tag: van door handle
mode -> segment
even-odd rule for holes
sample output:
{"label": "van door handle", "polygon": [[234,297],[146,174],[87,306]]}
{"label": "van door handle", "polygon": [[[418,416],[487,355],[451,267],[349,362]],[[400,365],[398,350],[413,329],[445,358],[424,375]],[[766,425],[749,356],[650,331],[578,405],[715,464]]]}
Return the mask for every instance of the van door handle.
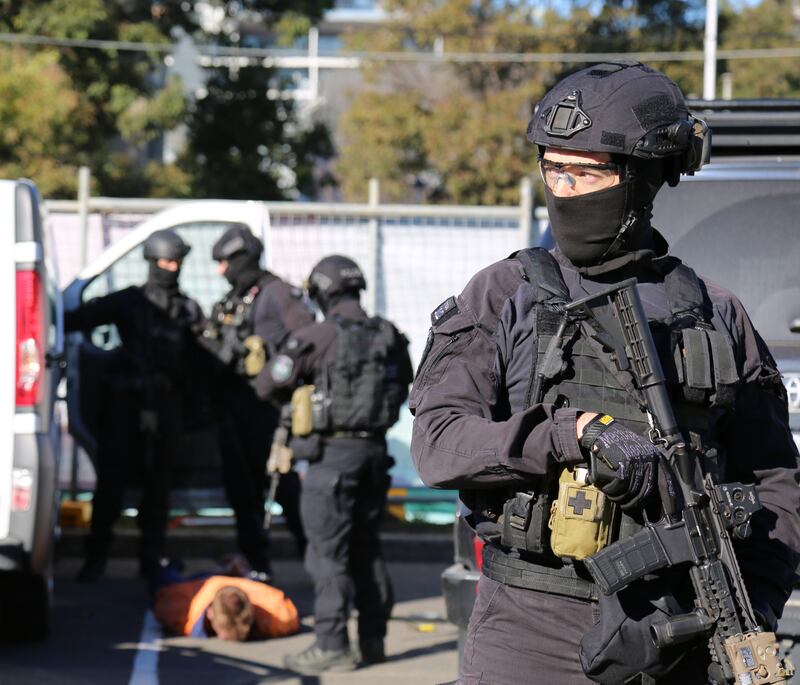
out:
{"label": "van door handle", "polygon": [[789,323],[789,330],[793,333],[800,333],[800,318],[796,318]]}

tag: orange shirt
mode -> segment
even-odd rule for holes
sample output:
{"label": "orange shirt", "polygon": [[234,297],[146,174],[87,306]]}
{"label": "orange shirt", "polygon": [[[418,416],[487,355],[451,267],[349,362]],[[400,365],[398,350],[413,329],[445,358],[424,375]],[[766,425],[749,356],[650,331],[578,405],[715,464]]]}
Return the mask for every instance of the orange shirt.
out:
{"label": "orange shirt", "polygon": [[283,636],[295,633],[299,630],[299,619],[296,607],[280,590],[259,582],[239,577],[216,576],[167,585],[157,592],[154,604],[154,614],[163,627],[172,633],[182,635],[190,635],[193,627],[203,615],[219,590],[228,586],[239,588],[247,595],[254,607],[254,625],[251,635],[262,638]]}

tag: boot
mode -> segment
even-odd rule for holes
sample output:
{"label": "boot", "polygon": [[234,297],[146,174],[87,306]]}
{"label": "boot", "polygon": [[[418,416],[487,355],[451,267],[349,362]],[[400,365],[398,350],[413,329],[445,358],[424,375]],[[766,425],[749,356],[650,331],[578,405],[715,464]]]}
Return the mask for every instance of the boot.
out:
{"label": "boot", "polygon": [[384,642],[382,638],[361,638],[359,641],[360,664],[367,665],[381,663],[386,661],[386,657],[384,647]]}
{"label": "boot", "polygon": [[107,561],[106,557],[92,556],[88,556],[85,560],[82,566],[76,576],[76,581],[80,583],[89,583],[94,582],[99,579],[104,575]]}
{"label": "boot", "polygon": [[284,663],[287,668],[303,675],[315,675],[326,671],[337,672],[353,671],[356,667],[356,660],[350,649],[332,650],[323,650],[315,643],[301,652],[285,657]]}

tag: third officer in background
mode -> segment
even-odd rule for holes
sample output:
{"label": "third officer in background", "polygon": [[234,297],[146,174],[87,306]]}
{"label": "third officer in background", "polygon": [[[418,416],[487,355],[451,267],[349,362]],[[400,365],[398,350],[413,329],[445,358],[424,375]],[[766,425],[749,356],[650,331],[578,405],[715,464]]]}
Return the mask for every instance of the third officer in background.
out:
{"label": "third officer in background", "polygon": [[[293,425],[295,457],[309,459],[300,505],[308,541],[305,563],[315,585],[315,642],[307,649],[285,659],[287,667],[305,674],[354,669],[358,656],[350,650],[347,626],[351,604],[358,610],[358,637],[361,662],[370,664],[384,660],[384,636],[393,601],[392,587],[381,553],[378,529],[390,482],[388,471],[393,462],[386,449],[385,431],[396,422],[413,376],[405,338],[390,322],[378,317],[370,318],[359,305],[359,292],[366,287],[361,270],[351,259],[332,255],[320,261],[310,273],[308,292],[325,315],[325,320],[294,332],[255,382],[260,396],[282,397],[300,384],[310,384],[295,392]],[[300,425],[310,412],[310,425]],[[309,400],[304,412],[300,398]]]}
{"label": "third officer in background", "polygon": [[[527,136],[535,143],[556,249],[525,249],[476,273],[459,297],[451,297],[434,310],[428,348],[409,401],[415,416],[411,454],[426,484],[460,490],[478,535],[484,540],[482,573],[466,639],[459,685],[515,685],[521,683],[580,685],[587,683],[707,683],[708,640],[694,632],[684,644],[657,649],[650,629],[667,616],[696,616],[686,567],[640,580],[611,595],[602,595],[583,561],[610,538],[627,538],[659,516],[658,477],[668,478],[640,391],[626,379],[593,320],[567,320],[566,305],[634,277],[660,355],[681,431],[689,436],[701,469],[722,479],[754,484],[763,508],[752,517],[752,535],[733,546],[761,627],[773,629],[795,581],[800,549],[800,498],[797,449],[788,426],[786,394],[775,361],[735,295],[700,276],[669,253],[666,241],[650,222],[655,193],[702,167],[707,143],[704,123],[690,114],[679,88],[665,75],[636,61],[595,64],[558,82],[537,105]],[[589,475],[602,493],[579,484],[579,465],[589,462],[589,453],[617,475],[608,483]],[[610,513],[621,508],[619,527],[586,515],[594,527],[577,529],[590,495]],[[576,542],[589,542],[579,555],[574,552]]]}
{"label": "third officer in background", "polygon": [[[214,306],[208,325],[203,333],[203,346],[212,350],[225,366],[217,376],[216,400],[221,427],[220,445],[226,494],[235,513],[238,546],[257,574],[270,575],[267,532],[263,528],[266,478],[265,469],[271,441],[278,421],[279,411],[275,406],[258,398],[248,382],[262,367],[271,350],[276,349],[293,330],[313,322],[313,316],[302,299],[302,293],[259,265],[264,246],[245,225],[235,225],[226,231],[214,245],[212,255],[219,264],[219,271],[231,285],[230,291]],[[291,471],[281,478],[276,496],[301,556],[306,545],[299,512],[299,477]]]}
{"label": "third officer in background", "polygon": [[140,483],[142,490],[137,519],[141,534],[139,549],[140,575],[152,581],[163,554],[168,513],[170,476],[182,448],[186,400],[191,395],[193,338],[202,326],[202,315],[199,305],[180,291],[178,283],[182,263],[190,248],[173,230],[160,230],[151,234],[144,243],[143,255],[150,265],[145,285],[130,287],[92,300],[65,314],[66,331],[90,330],[98,326],[112,324],[118,329],[122,344],[109,355],[109,362],[94,399],[97,415],[96,487],[93,498],[91,528],[86,541],[86,559],[78,575],[78,581],[90,582],[103,575],[113,535],[113,526],[120,514],[125,490],[135,482]]}

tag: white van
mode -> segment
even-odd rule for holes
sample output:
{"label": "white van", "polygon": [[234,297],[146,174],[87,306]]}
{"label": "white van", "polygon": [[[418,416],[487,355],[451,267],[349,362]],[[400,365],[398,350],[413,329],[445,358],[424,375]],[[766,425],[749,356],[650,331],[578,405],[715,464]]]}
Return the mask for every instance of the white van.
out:
{"label": "white van", "polygon": [[63,330],[61,298],[47,245],[41,214],[41,199],[34,184],[26,180],[0,180],[0,324],[7,333],[0,335],[0,387],[6,388],[0,395],[0,412],[5,428],[0,434],[0,560],[0,634],[15,639],[42,639],[47,633],[54,539],[57,528],[57,460],[60,453],[58,420],[54,417],[56,394],[63,364]]}

